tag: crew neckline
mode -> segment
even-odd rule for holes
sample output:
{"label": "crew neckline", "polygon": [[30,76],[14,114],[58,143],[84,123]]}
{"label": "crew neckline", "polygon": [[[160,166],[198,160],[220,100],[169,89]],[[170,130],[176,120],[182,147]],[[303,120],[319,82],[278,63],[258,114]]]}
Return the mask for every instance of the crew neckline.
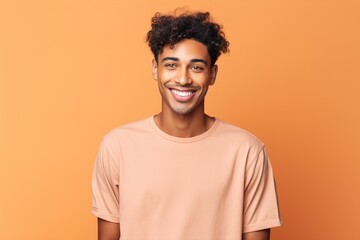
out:
{"label": "crew neckline", "polygon": [[214,133],[220,124],[220,122],[222,121],[215,117],[215,120],[211,127],[208,130],[201,134],[191,137],[178,137],[170,135],[161,130],[156,124],[154,119],[154,115],[152,115],[152,116],[148,118],[148,120],[151,126],[156,133],[162,137],[168,140],[175,142],[183,143],[187,143],[196,142],[208,137],[209,136]]}

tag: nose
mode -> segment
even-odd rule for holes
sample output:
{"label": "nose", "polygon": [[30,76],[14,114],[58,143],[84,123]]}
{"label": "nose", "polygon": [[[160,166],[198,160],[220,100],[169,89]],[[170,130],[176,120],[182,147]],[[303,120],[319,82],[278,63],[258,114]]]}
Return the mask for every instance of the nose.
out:
{"label": "nose", "polygon": [[192,80],[187,68],[182,68],[184,69],[179,69],[179,70],[176,77],[175,82],[183,86],[192,84]]}

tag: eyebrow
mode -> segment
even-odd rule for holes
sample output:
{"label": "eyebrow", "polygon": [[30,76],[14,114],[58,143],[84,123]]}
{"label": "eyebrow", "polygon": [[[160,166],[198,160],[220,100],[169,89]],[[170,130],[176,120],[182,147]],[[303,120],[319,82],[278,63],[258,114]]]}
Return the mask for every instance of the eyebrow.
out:
{"label": "eyebrow", "polygon": [[[180,61],[180,59],[175,57],[164,57],[166,58],[162,59],[162,62],[169,60],[172,61]],[[202,59],[191,59],[190,63],[191,62],[193,63],[197,62],[201,62],[205,64],[206,65],[208,65],[208,62]]]}

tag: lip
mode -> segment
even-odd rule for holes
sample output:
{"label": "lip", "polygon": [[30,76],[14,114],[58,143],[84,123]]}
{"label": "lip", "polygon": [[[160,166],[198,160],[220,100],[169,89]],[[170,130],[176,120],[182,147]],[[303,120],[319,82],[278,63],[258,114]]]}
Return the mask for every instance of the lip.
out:
{"label": "lip", "polygon": [[190,89],[181,89],[181,90],[174,88],[168,88],[168,89],[172,95],[175,99],[176,101],[183,102],[188,102],[192,100],[192,99],[195,95],[196,90]]}

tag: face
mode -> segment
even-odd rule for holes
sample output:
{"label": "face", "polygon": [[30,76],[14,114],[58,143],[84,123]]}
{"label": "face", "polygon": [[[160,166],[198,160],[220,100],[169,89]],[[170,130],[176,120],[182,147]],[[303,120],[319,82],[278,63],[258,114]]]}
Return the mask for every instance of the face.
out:
{"label": "face", "polygon": [[168,110],[178,114],[185,115],[192,113],[195,111],[204,111],[204,100],[209,86],[214,84],[217,71],[217,65],[211,66],[211,60],[206,46],[200,42],[190,39],[184,39],[176,44],[171,50],[170,46],[165,46],[162,53],[158,57],[158,63],[153,59],[153,76],[155,80],[157,80],[160,93],[162,97],[162,111],[165,112]]}

